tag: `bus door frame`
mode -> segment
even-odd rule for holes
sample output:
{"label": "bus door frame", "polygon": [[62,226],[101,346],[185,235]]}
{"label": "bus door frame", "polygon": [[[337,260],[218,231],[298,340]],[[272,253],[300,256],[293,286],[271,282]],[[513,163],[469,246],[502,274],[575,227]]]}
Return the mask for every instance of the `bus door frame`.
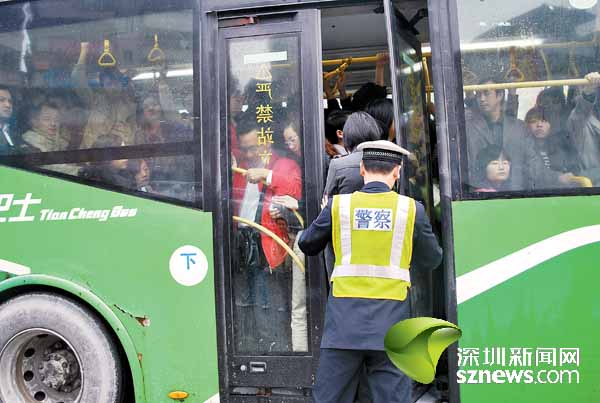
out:
{"label": "bus door frame", "polygon": [[[461,164],[466,165],[466,159],[460,149],[461,137],[465,131],[463,87],[460,46],[456,0],[428,0],[428,7],[431,51],[432,57],[432,79],[435,84],[436,102],[436,125],[438,157],[440,181],[440,195],[442,211],[442,244],[444,251],[444,264],[446,320],[458,324],[456,290],[456,279],[454,259],[454,246],[452,208],[452,201],[461,199]],[[448,364],[449,402],[460,403],[460,391],[455,374],[458,369],[458,343],[454,343],[447,350]]]}
{"label": "bus door frame", "polygon": [[[306,201],[306,225],[313,221],[320,212],[320,201],[323,188],[322,158],[323,154],[321,135],[323,131],[322,84],[320,10],[291,7],[233,11],[207,12],[203,16],[209,21],[210,29],[208,41],[204,41],[203,53],[211,66],[202,66],[204,77],[219,77],[210,84],[205,83],[218,101],[208,107],[212,122],[205,122],[219,135],[205,143],[211,151],[214,176],[209,186],[215,190],[210,204],[214,213],[215,257],[217,297],[219,355],[221,397],[225,402],[237,399],[230,394],[232,387],[297,387],[310,388],[314,380],[318,361],[322,324],[322,311],[326,302],[325,281],[320,257],[306,257],[307,289],[307,318],[309,352],[303,355],[256,356],[236,354],[234,349],[232,296],[230,285],[232,233],[232,213],[230,205],[231,173],[229,162],[229,145],[227,83],[227,66],[226,43],[229,39],[268,35],[300,33],[300,79],[301,83],[304,169],[304,197]],[[244,372],[241,368],[251,362],[266,362],[267,372],[261,374]],[[219,21],[243,21],[248,16],[265,18],[265,23],[238,25],[227,23],[219,27]],[[292,21],[286,21],[287,16],[293,16]]]}
{"label": "bus door frame", "polygon": [[[408,27],[402,25],[396,13],[396,9],[392,0],[384,0],[384,12],[388,41],[390,72],[390,78],[392,85],[392,95],[394,106],[394,118],[396,130],[396,142],[410,151],[410,147],[408,143],[409,131],[407,122],[403,123],[404,103],[400,73],[400,53],[402,49],[411,48],[415,53],[415,64],[422,62],[421,42]],[[433,316],[437,309],[437,305],[441,305],[444,296],[435,295],[428,291],[434,289],[433,285],[439,278],[438,273],[424,272],[415,272],[413,291],[410,296],[412,316],[422,315]],[[420,74],[421,86],[421,106],[423,114],[423,131],[421,135],[421,141],[426,141],[427,189],[424,202],[426,211],[433,223],[434,215],[432,176],[432,170],[428,112],[426,98],[426,84],[424,80],[423,67]],[[399,188],[401,193],[412,197],[409,184],[408,170],[403,168]],[[406,158],[403,165],[407,167],[410,162]]]}

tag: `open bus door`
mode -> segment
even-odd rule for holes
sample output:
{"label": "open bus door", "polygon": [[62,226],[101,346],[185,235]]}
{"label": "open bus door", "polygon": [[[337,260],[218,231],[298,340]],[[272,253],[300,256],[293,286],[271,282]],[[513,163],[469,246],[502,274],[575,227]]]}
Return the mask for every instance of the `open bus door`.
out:
{"label": "open bus door", "polygon": [[[414,32],[414,28],[402,22],[402,18],[392,0],[384,0],[384,7],[388,40],[393,103],[397,143],[413,154],[403,163],[403,173],[400,184],[401,192],[417,200],[423,204],[431,220],[435,222],[432,188],[433,173],[431,167],[430,138],[425,90],[424,72],[427,67],[421,53],[421,44]],[[412,282],[411,293],[411,307],[413,316],[433,316],[432,272],[414,271],[411,275]]]}
{"label": "open bus door", "polygon": [[218,56],[220,107],[220,140],[222,244],[217,247],[223,252],[221,265],[224,293],[223,309],[225,324],[221,339],[223,370],[221,383],[227,394],[226,401],[252,401],[252,396],[270,396],[275,400],[279,394],[290,401],[303,401],[308,398],[316,369],[320,341],[321,313],[325,298],[321,270],[316,258],[304,258],[295,241],[301,232],[318,214],[322,183],[321,121],[320,16],[318,10],[285,11],[277,14],[219,15]]}

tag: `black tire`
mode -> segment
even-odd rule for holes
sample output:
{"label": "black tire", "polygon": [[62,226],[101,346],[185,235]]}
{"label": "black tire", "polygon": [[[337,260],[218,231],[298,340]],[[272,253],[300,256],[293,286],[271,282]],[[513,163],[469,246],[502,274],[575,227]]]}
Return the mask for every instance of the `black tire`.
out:
{"label": "black tire", "polygon": [[121,366],[117,350],[105,326],[88,308],[77,302],[59,295],[42,292],[35,292],[12,298],[0,305],[0,403],[36,403],[40,401],[47,403],[73,402],[78,403],[120,403],[122,388]]}

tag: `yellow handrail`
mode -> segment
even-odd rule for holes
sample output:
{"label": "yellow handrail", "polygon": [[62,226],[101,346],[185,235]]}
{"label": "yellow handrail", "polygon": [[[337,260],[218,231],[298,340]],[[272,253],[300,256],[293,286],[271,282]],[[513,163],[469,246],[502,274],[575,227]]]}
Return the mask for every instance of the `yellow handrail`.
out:
{"label": "yellow handrail", "polygon": [[589,188],[593,187],[593,184],[589,177],[581,176],[574,176],[569,179],[570,183],[571,182],[578,185],[581,187]]}
{"label": "yellow handrail", "polygon": [[162,49],[159,47],[158,36],[156,33],[154,36],[154,45],[147,57],[148,61],[152,63],[158,63],[163,61],[167,58],[166,57]]}
{"label": "yellow handrail", "polygon": [[[99,66],[104,67],[111,67],[115,66],[117,62],[113,54],[111,53],[110,48],[110,42],[107,38],[104,41],[104,49],[103,53],[99,56],[97,63]],[[107,61],[103,61],[104,57],[110,59]]]}
{"label": "yellow handrail", "polygon": [[423,56],[422,60],[423,68],[423,74],[425,82],[426,100],[427,104],[431,104],[431,94],[433,91],[433,87],[431,84],[430,76],[428,67],[427,58]]}
{"label": "yellow handrail", "polygon": [[[350,58],[353,64],[354,63],[373,63],[377,61],[377,56],[368,56],[364,57],[352,57]],[[340,65],[345,62],[349,58],[343,58],[341,59],[337,59],[323,60],[322,62],[324,66],[339,65]]]}
{"label": "yellow handrail", "polygon": [[[544,43],[527,46],[528,45],[520,46],[515,47],[542,49],[551,49],[575,47],[582,47],[600,45],[600,38],[596,38],[589,41],[554,42],[552,43]],[[500,49],[505,49],[505,47],[488,47],[490,48],[478,49],[461,49],[461,53],[482,52],[496,52]],[[366,56],[362,57],[353,57],[353,63],[373,63],[377,61],[377,56]],[[323,60],[322,62],[324,66],[339,65],[344,62],[345,58],[335,59]],[[429,48],[422,48],[422,57],[431,57],[431,50],[423,50]]]}
{"label": "yellow handrail", "polygon": [[286,250],[286,251],[298,265],[302,273],[305,273],[305,267],[303,262],[285,242],[273,232],[261,225],[247,219],[237,216],[233,216],[233,220],[247,225],[259,230],[265,234],[270,237],[282,247]]}
{"label": "yellow handrail", "polygon": [[568,86],[581,86],[591,84],[587,79],[563,79],[561,80],[528,81],[521,82],[499,83],[495,83],[472,85],[467,85],[463,87],[463,91],[495,90],[500,89],[511,89],[543,87]]}
{"label": "yellow handrail", "polygon": [[327,80],[335,76],[335,75],[342,74],[349,66],[352,62],[353,61],[352,57],[351,57],[344,59],[344,60],[335,70],[328,72],[324,72],[323,75],[324,79]]}

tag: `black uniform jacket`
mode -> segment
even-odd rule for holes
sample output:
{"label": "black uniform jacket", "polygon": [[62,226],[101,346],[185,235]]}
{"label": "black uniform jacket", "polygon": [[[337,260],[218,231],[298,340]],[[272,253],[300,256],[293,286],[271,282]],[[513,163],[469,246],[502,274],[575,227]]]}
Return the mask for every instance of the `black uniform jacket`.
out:
{"label": "black uniform jacket", "polygon": [[[353,349],[360,350],[384,350],[384,336],[392,325],[410,317],[410,304],[408,298],[404,301],[352,298],[335,298],[330,293],[326,310],[324,330],[321,348]],[[423,206],[417,202],[414,232],[413,237],[413,252],[410,271],[435,269],[440,264],[442,257],[442,251],[434,234]],[[299,241],[299,247],[307,255],[315,255],[322,251],[331,240],[332,229],[331,206],[333,200],[329,200],[327,205],[313,223],[303,232]],[[359,191],[367,193],[382,193],[391,191],[385,183],[379,182],[370,182]]]}

